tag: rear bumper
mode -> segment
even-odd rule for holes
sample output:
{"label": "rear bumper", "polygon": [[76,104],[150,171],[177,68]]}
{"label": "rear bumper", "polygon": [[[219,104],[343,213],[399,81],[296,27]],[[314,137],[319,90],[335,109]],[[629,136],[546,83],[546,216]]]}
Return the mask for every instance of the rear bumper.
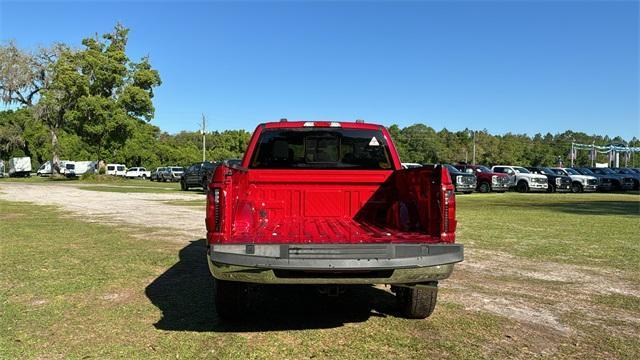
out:
{"label": "rear bumper", "polygon": [[211,245],[208,252],[210,271],[215,278],[223,280],[270,284],[406,284],[443,280],[450,276],[454,263],[463,261],[463,246],[459,244],[337,244],[313,245],[303,244],[255,245]]}

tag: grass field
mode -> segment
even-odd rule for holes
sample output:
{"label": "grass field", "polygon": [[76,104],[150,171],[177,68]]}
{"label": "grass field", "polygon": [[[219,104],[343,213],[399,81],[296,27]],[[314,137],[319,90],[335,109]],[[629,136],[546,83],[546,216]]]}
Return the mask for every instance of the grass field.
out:
{"label": "grass field", "polygon": [[[640,285],[640,225],[640,196],[619,194],[506,194],[458,196],[459,242],[465,243],[467,258],[451,280],[443,281],[437,310],[428,320],[406,320],[396,316],[391,295],[379,287],[355,287],[339,298],[320,297],[307,289],[284,287],[257,290],[253,295],[257,316],[237,324],[220,323],[213,306],[212,281],[206,266],[204,240],[195,238],[188,244],[145,238],[150,229],[130,226],[120,227],[85,222],[51,207],[0,201],[0,358],[330,358],[481,358],[514,357],[638,358],[640,354]],[[504,301],[519,302],[544,314],[549,309],[561,309],[557,320],[566,331],[500,311]],[[580,277],[597,275],[617,286],[616,291],[586,292]],[[476,298],[485,299],[499,308],[474,306]],[[171,204],[177,206],[202,205],[200,200]],[[561,274],[556,277],[528,276],[537,270],[542,274]],[[560,276],[577,272],[573,281]],[[588,311],[605,316],[590,317]]]}

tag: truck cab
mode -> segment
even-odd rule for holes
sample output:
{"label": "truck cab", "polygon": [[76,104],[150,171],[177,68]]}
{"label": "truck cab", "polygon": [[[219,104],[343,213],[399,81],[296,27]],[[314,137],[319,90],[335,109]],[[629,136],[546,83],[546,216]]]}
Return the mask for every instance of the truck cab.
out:
{"label": "truck cab", "polygon": [[397,299],[400,310],[408,318],[425,318],[431,314],[436,304],[438,282],[450,277],[454,264],[463,260],[463,246],[455,243],[455,190],[447,170],[440,165],[402,169],[396,150],[386,129],[379,125],[348,122],[300,121],[292,122],[261,123],[255,130],[241,164],[223,163],[216,168],[208,190],[206,218],[209,268],[215,280],[215,298],[218,315],[224,318],[234,318],[247,309],[244,294],[248,284],[311,284],[332,287],[353,284],[389,284]]}

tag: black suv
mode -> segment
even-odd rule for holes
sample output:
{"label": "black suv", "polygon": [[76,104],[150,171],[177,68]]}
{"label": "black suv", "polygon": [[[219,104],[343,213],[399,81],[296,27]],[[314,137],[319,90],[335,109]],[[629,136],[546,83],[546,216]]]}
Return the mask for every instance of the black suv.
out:
{"label": "black suv", "polygon": [[475,175],[464,172],[459,170],[453,166],[448,164],[443,165],[448,171],[452,181],[455,187],[455,192],[462,192],[466,194],[469,194],[475,191],[477,184],[477,179]]}
{"label": "black suv", "polygon": [[617,182],[614,182],[614,190],[624,191],[633,189],[634,185],[634,179],[629,176],[624,174],[620,174],[614,171],[609,168],[603,167],[605,168],[589,168],[592,172],[598,175],[609,176],[617,179]]}
{"label": "black suv", "polygon": [[547,176],[548,185],[547,192],[567,192],[571,191],[572,179],[568,176],[558,174],[550,168],[546,167],[526,167],[529,171],[535,174],[539,174]]}
{"label": "black suv", "polygon": [[640,173],[630,168],[612,168],[613,171],[626,177],[629,177],[633,179],[633,189],[636,190],[640,189]]}
{"label": "black suv", "polygon": [[181,190],[185,191],[192,187],[201,187],[206,192],[210,177],[218,165],[218,163],[216,163],[205,161],[206,162],[196,163],[187,168],[182,175],[180,180]]}

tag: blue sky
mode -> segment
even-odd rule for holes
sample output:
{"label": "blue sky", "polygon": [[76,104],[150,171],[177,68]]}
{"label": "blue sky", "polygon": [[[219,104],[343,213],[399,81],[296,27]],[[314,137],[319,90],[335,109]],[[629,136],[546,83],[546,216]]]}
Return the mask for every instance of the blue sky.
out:
{"label": "blue sky", "polygon": [[608,2],[444,1],[410,2],[135,2],[2,2],[0,6],[0,39],[15,39],[19,46],[29,48],[60,41],[79,46],[82,37],[109,31],[118,20],[130,28],[129,53],[132,60],[148,54],[164,81],[155,94],[156,118],[151,122],[170,132],[197,129],[202,112],[208,117],[210,130],[241,128],[252,130],[257,123],[286,117],[290,119],[364,120],[388,125],[424,123],[437,129],[486,129],[494,133],[517,132],[559,132],[567,129],[627,138],[640,135],[639,6],[637,1]]}

